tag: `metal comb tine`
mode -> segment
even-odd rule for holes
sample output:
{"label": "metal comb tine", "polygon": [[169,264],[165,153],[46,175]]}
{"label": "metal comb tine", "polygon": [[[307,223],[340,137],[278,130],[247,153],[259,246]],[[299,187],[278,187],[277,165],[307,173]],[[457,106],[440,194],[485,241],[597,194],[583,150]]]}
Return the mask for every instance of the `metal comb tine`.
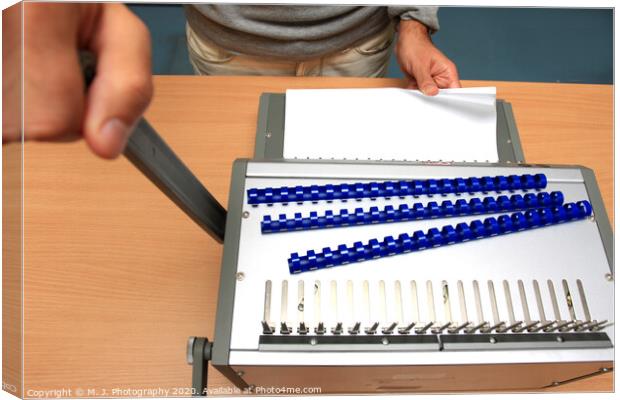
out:
{"label": "metal comb tine", "polygon": [[299,279],[298,283],[297,312],[299,325],[298,330],[299,334],[303,335],[308,333],[308,329],[305,323],[304,316],[304,307],[305,309],[304,300],[304,281]]}
{"label": "metal comb tine", "polygon": [[584,328],[591,324],[592,321],[575,321],[571,327],[571,329],[572,329],[577,332],[585,330],[584,329]]}
{"label": "metal comb tine", "polygon": [[562,320],[557,299],[553,282],[549,279],[547,282],[549,292],[552,304],[554,315],[555,320],[557,321],[561,321]]}
{"label": "metal comb tine", "polygon": [[578,291],[584,314],[584,322],[585,322],[589,323],[591,320],[591,316],[586,298],[585,289],[584,289],[582,281],[578,278],[577,283]]}
{"label": "metal comb tine", "polygon": [[271,318],[270,319],[271,305],[272,284],[271,280],[267,280],[265,283],[264,307],[264,315],[263,320],[269,323]]}
{"label": "metal comb tine", "polygon": [[331,293],[330,300],[331,298],[331,307],[333,315],[333,319],[336,325],[331,329],[332,334],[336,335],[340,335],[343,331],[343,325],[339,318],[338,308],[337,289],[337,282],[334,280],[332,280],[330,285]]}
{"label": "metal comb tine", "polygon": [[263,320],[261,323],[263,330],[263,334],[273,334],[274,332],[274,328],[267,323],[267,322]]}
{"label": "metal comb tine", "polygon": [[347,300],[349,308],[350,321],[354,325],[348,329],[349,334],[355,335],[360,332],[361,323],[359,321],[355,321],[354,295],[353,287],[353,283],[350,279],[347,282]]}
{"label": "metal comb tine", "polygon": [[[385,283],[382,279],[379,283],[379,293],[381,304],[381,312],[380,319],[383,323],[387,324],[387,300],[385,287]],[[382,329],[382,334],[391,334],[397,326],[397,322],[394,322],[389,325],[385,325]]]}
{"label": "metal comb tine", "polygon": [[365,329],[365,333],[371,335],[371,334],[375,334],[379,326],[379,322],[376,322],[372,324],[373,325]]}
{"label": "metal comb tine", "polygon": [[417,323],[413,322],[408,325],[403,327],[398,328],[398,332],[401,334],[409,334],[416,324]]}
{"label": "metal comb tine", "polygon": [[360,332],[361,328],[361,322],[356,322],[353,327],[352,327],[348,330],[349,334],[354,335],[358,334]]}
{"label": "metal comb tine", "polygon": [[444,280],[442,283],[442,297],[444,309],[444,316],[445,320],[444,322],[448,323],[448,327],[452,327],[454,325],[453,322],[451,306],[450,299],[448,283]]}
{"label": "metal comb tine", "polygon": [[543,325],[543,323],[534,330],[531,331],[534,332],[541,330],[545,332],[552,332],[557,327],[553,326],[557,323],[554,321],[546,321]]}
{"label": "metal comb tine", "polygon": [[[409,334],[410,332],[415,326],[418,320],[419,316],[418,306],[417,301],[417,290],[415,281],[410,281],[411,293],[411,299],[412,307],[413,321],[406,326],[402,326],[397,329],[400,334]],[[396,281],[395,286],[396,294],[397,298],[397,302],[400,306],[400,311],[401,325],[405,319],[402,304],[403,304],[402,297],[402,291],[400,281]],[[398,299],[400,296],[400,302]]]}
{"label": "metal comb tine", "polygon": [[479,286],[478,282],[475,279],[473,282],[473,286],[476,303],[476,309],[477,313],[478,321],[481,324],[485,322],[484,319],[480,293]]}
{"label": "metal comb tine", "polygon": [[400,281],[396,280],[394,284],[394,290],[396,309],[396,317],[397,321],[396,322],[400,325],[403,323],[404,319],[403,309],[402,292],[401,285]]}
{"label": "metal comb tine", "polygon": [[427,302],[429,321],[428,321],[431,325],[431,331],[437,334],[437,331],[440,327],[436,324],[437,320],[436,313],[433,288],[432,281],[428,280],[426,283],[427,293]]}
{"label": "metal comb tine", "polygon": [[[437,315],[435,309],[435,296],[433,293],[433,285],[430,280],[426,282],[429,298],[429,303],[432,304],[432,309],[431,318],[435,323],[431,327],[431,332],[437,334],[441,333],[445,329],[450,326],[450,322],[445,323],[442,325],[437,323]],[[443,282],[442,284],[442,302],[445,308],[445,298],[443,292]]]}
{"label": "metal comb tine", "polygon": [[599,321],[591,321],[588,323],[584,325],[586,326],[581,327],[580,331],[592,330],[592,327],[599,325],[601,323],[605,323],[608,321],[606,320],[598,322]]}
{"label": "metal comb tine", "polygon": [[[417,298],[417,291],[416,282],[412,280],[412,298],[415,304],[414,311],[417,315],[417,321],[419,321],[419,308],[418,310],[419,304]],[[414,330],[418,334],[425,334],[427,330],[431,328],[431,327],[434,323],[435,322],[431,321],[420,327]],[[427,294],[427,299],[428,297],[428,292]]]}
{"label": "metal comb tine", "polygon": [[432,283],[432,281],[428,280],[426,283],[427,293],[427,302],[429,322],[431,322],[435,323],[436,319],[436,315],[433,290]]}
{"label": "metal comb tine", "polygon": [[562,320],[560,312],[556,294],[553,282],[548,278],[547,284],[554,314],[555,322],[555,326],[550,325],[545,331],[550,332],[557,329],[558,331],[566,327],[567,325],[566,321]]}
{"label": "metal comb tine", "polygon": [[315,321],[316,325],[315,329],[315,333],[320,335],[325,333],[325,327],[323,322],[321,318],[321,282],[317,279],[314,284],[314,302],[315,310],[314,308],[315,316]]}
{"label": "metal comb tine", "polygon": [[465,297],[464,289],[463,284],[460,279],[457,283],[457,288],[459,300],[459,304],[461,320],[461,324],[452,327],[447,331],[450,333],[458,333],[460,330],[465,329],[471,325],[468,318]]}
{"label": "metal comb tine", "polygon": [[566,279],[563,279],[562,282],[563,289],[565,298],[569,312],[570,317],[572,321],[577,321],[576,312],[575,314],[574,306],[568,283]]}
{"label": "metal comb tine", "polygon": [[465,330],[465,333],[469,334],[473,334],[474,333],[478,330],[480,330],[480,332],[486,332],[486,330],[488,326],[488,322],[484,322],[476,325],[474,325],[470,327]]}
{"label": "metal comb tine", "polygon": [[287,314],[288,310],[288,281],[283,279],[282,283],[281,296],[280,322],[287,322],[288,316]]}
{"label": "metal comb tine", "polygon": [[533,321],[530,314],[528,304],[527,298],[523,281],[518,279],[518,284],[519,294],[523,312],[525,325],[521,329],[520,331],[525,330],[529,331],[533,329],[537,324],[538,326],[538,321]]}
{"label": "metal comb tine", "polygon": [[480,291],[478,281],[474,280],[472,283],[476,308],[476,313],[478,320],[478,324],[470,328],[465,331],[467,333],[474,333],[478,330],[484,330],[489,324],[484,320],[484,316],[482,306]]}
{"label": "metal comb tine", "polygon": [[565,300],[569,311],[570,319],[569,324],[562,330],[565,331],[572,330],[576,331],[585,324],[585,323],[577,318],[574,304],[571,292],[570,293],[570,288],[566,279],[562,279],[562,284],[564,295]]}
{"label": "metal comb tine", "polygon": [[449,333],[458,333],[460,330],[468,328],[471,324],[470,322],[466,322],[459,325],[453,326],[450,328],[448,330]]}
{"label": "metal comb tine", "polygon": [[387,324],[387,300],[386,295],[385,284],[384,280],[380,280],[379,283],[379,301],[380,309],[379,322],[383,324]]}
{"label": "metal comb tine", "polygon": [[537,279],[532,282],[536,300],[539,315],[540,319],[540,326],[531,328],[529,332],[535,332],[539,330],[543,330],[546,329],[555,323],[552,321],[547,321],[545,313],[540,289]]}
{"label": "metal comb tine", "polygon": [[337,322],[335,327],[332,328],[332,334],[336,335],[340,335],[343,331],[343,326],[342,322]]}
{"label": "metal comb tine", "polygon": [[283,279],[282,284],[281,296],[280,313],[280,334],[290,334],[293,330],[287,325],[288,319],[288,281]]}
{"label": "metal comb tine", "polygon": [[425,325],[420,327],[414,331],[418,334],[424,334],[428,329],[432,327],[433,323],[434,322],[430,322]]}
{"label": "metal comb tine", "polygon": [[493,326],[492,326],[485,330],[485,332],[490,332],[494,330],[498,332],[505,332],[504,326],[506,324],[502,321],[500,319],[495,291],[493,281],[490,280],[487,282],[488,286],[489,296],[490,300],[493,320]]}
{"label": "metal comb tine", "polygon": [[505,327],[506,331],[510,330],[514,332],[520,332],[522,329],[521,325],[523,324],[522,321],[517,321],[515,316],[514,311],[511,293],[509,283],[507,280],[503,280],[503,286],[507,308],[509,320],[509,326]]}
{"label": "metal comb tine", "polygon": [[464,323],[469,323],[469,319],[467,309],[464,288],[463,283],[460,279],[457,283],[457,287],[459,295],[459,302],[460,308],[461,322]]}
{"label": "metal comb tine", "polygon": [[[584,314],[584,321],[581,321],[573,326],[574,331],[583,331],[592,329],[592,327],[599,325],[599,322],[591,320],[591,316],[588,305],[582,281],[578,279],[576,282],[582,307]],[[601,322],[604,324],[607,320]]]}
{"label": "metal comb tine", "polygon": [[416,281],[412,280],[410,284],[411,290],[412,312],[412,317],[413,317],[412,321],[414,324],[419,322],[420,321],[419,312],[419,308],[417,292],[417,288]]}
{"label": "metal comb tine", "polygon": [[271,311],[271,305],[272,283],[270,279],[265,282],[264,307],[264,312],[262,324],[264,334],[274,334],[274,329],[271,323],[271,319],[270,315]]}
{"label": "metal comb tine", "polygon": [[368,327],[364,330],[366,334],[375,334],[378,327],[380,323],[376,322],[372,323],[372,319],[370,303],[369,287],[369,283],[366,279],[363,283],[363,291],[364,303],[366,308],[367,314],[367,318],[368,322],[373,325]]}
{"label": "metal comb tine", "polygon": [[563,321],[554,328],[558,330],[558,331],[565,332],[569,330],[574,326],[575,322],[573,321]]}
{"label": "metal comb tine", "polygon": [[609,322],[608,320],[604,320],[600,321],[593,321],[593,322],[587,329],[592,331],[596,331],[601,330],[609,326],[613,325],[613,322]]}
{"label": "metal comb tine", "polygon": [[393,333],[395,328],[396,328],[398,324],[395,322],[390,325],[382,329],[382,333],[385,334],[391,334]]}
{"label": "metal comb tine", "polygon": [[338,305],[337,292],[337,283],[334,279],[330,283],[330,294],[331,306],[333,317],[335,321],[339,321]]}
{"label": "metal comb tine", "polygon": [[353,288],[353,283],[350,279],[347,282],[347,299],[350,321],[355,321],[354,297]]}
{"label": "metal comb tine", "polygon": [[397,321],[396,321],[398,328],[398,333],[403,334],[407,334],[413,327],[412,323],[407,326],[402,326],[404,319],[403,305],[402,292],[401,284],[399,280],[396,280],[394,284],[394,289],[396,308],[396,315]]}
{"label": "metal comb tine", "polygon": [[451,327],[451,323],[449,322],[447,323],[442,324],[444,325],[437,325],[431,329],[432,333],[439,334],[443,332],[443,330],[447,329]]}
{"label": "metal comb tine", "polygon": [[288,327],[287,323],[281,321],[280,326],[280,333],[286,335],[292,333],[292,328],[290,327]]}
{"label": "metal comb tine", "polygon": [[369,284],[367,280],[366,280],[364,281],[363,282],[363,300],[367,317],[367,321],[370,322],[371,320],[370,298],[369,295]]}

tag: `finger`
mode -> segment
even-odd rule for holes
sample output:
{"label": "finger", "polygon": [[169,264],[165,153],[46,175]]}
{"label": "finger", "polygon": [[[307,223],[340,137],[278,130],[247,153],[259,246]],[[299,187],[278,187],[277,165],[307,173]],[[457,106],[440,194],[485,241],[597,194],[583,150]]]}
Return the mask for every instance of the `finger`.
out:
{"label": "finger", "polygon": [[448,68],[448,73],[447,75],[448,83],[447,87],[452,88],[461,88],[461,85],[459,77],[458,71],[455,64],[451,62],[450,61]]}
{"label": "finger", "polygon": [[84,123],[84,137],[91,149],[97,154],[105,158],[113,158],[122,153],[132,128],[149,104],[152,94],[150,40],[148,31],[141,21],[124,6],[119,4],[106,4],[102,9],[97,26],[89,43],[89,48],[97,55],[97,74],[90,87],[87,96],[87,105]]}
{"label": "finger", "polygon": [[461,85],[457,69],[454,63],[447,59],[442,63],[441,70],[435,77],[435,81],[440,88],[460,88]]}
{"label": "finger", "polygon": [[24,139],[55,140],[59,138],[78,138],[81,130],[82,112],[84,104],[84,89],[75,44],[79,15],[77,6],[65,4],[26,3],[24,7],[24,45],[23,49],[24,63]]}
{"label": "finger", "polygon": [[434,78],[436,83],[439,88],[460,88],[461,86],[460,81],[457,79],[453,79],[455,78],[445,75],[439,75]]}
{"label": "finger", "polygon": [[406,75],[405,78],[405,85],[407,89],[411,89],[415,90],[419,89],[417,82],[416,83],[415,79],[408,75]]}
{"label": "finger", "polygon": [[413,77],[417,83],[417,85],[424,94],[430,96],[438,95],[439,89],[430,72],[430,67],[424,64],[416,66],[413,70]]}

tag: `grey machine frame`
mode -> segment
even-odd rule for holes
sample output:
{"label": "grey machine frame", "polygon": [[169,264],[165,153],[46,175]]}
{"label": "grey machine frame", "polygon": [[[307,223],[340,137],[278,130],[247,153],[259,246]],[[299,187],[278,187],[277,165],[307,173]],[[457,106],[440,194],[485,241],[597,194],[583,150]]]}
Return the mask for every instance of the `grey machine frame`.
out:
{"label": "grey machine frame", "polygon": [[[250,386],[229,364],[230,345],[237,270],[237,263],[239,251],[243,204],[247,166],[249,162],[269,162],[265,160],[257,160],[239,159],[234,162],[229,195],[228,214],[226,225],[226,238],[222,262],[215,328],[215,336],[213,348],[209,347],[209,362],[234,384],[242,389]],[[613,234],[607,213],[593,171],[588,168],[580,166],[559,166],[547,165],[544,167],[567,168],[578,168],[583,175],[586,188],[594,213],[597,217],[599,233],[602,239],[607,259],[611,269],[610,272],[613,277]],[[191,338],[188,347],[188,355],[196,351],[195,338]],[[197,393],[207,386],[200,387],[203,382],[193,381],[194,389]],[[583,378],[610,371],[605,368],[577,379]],[[481,165],[472,163],[452,163],[454,167],[462,166]],[[501,163],[487,165],[491,167],[510,167],[510,164]],[[306,163],[330,163],[327,161],[302,161]],[[425,163],[398,163],[396,164],[423,165]],[[524,165],[513,164],[512,167],[518,168]],[[194,377],[201,378],[196,371]],[[374,163],[367,161],[363,163]],[[201,354],[199,349],[197,354]]]}

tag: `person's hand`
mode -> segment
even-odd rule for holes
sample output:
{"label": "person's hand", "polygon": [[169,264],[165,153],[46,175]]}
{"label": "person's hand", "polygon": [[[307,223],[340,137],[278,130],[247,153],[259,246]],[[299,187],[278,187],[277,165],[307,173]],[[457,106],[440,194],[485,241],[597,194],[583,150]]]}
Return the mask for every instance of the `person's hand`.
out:
{"label": "person's hand", "polygon": [[433,96],[438,93],[439,88],[461,88],[456,65],[433,45],[426,26],[416,20],[401,20],[398,28],[399,32],[395,50],[398,62],[408,82],[408,88],[421,90],[424,94]]}
{"label": "person's hand", "polygon": [[[91,4],[27,3],[23,5],[24,37],[23,55],[24,59],[24,122],[23,133],[25,139],[44,140],[68,140],[83,137],[93,152],[104,158],[113,158],[122,153],[133,126],[149,104],[152,94],[150,36],[144,24],[123,5],[109,3]],[[89,88],[85,90],[84,78],[79,61],[79,50],[89,50],[97,58],[96,75]],[[20,140],[20,132],[14,128],[3,133],[3,141]],[[19,88],[19,83],[5,82],[2,93]],[[19,25],[19,21],[8,20],[10,26]],[[9,80],[19,78],[8,76]]]}

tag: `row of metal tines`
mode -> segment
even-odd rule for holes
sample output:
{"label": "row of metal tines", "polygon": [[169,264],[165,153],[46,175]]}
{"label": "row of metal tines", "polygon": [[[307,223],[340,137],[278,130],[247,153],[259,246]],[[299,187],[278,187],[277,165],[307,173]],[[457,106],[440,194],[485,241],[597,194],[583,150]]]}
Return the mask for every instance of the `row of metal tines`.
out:
{"label": "row of metal tines", "polygon": [[[611,324],[607,320],[592,320],[582,280],[576,280],[583,319],[578,318],[568,281],[563,278],[560,299],[564,301],[570,317],[563,320],[553,280],[547,280],[546,284],[553,315],[553,319],[548,319],[545,310],[542,292],[538,280],[533,280],[532,285],[538,317],[535,321],[530,312],[525,285],[521,279],[517,281],[518,298],[521,306],[521,319],[517,321],[510,284],[507,280],[502,281],[505,310],[502,314],[508,318],[500,317],[495,284],[492,280],[486,281],[488,300],[484,308],[480,283],[475,280],[470,283],[474,302],[475,320],[469,318],[471,312],[468,308],[463,281],[456,281],[456,300],[451,293],[447,282],[442,280],[440,304],[443,309],[443,319],[439,320],[436,308],[433,284],[430,280],[425,283],[426,299],[415,280],[409,281],[409,304],[405,303],[401,281],[394,281],[391,293],[393,299],[388,302],[385,281],[380,280],[371,297],[371,285],[366,279],[361,283],[362,309],[355,310],[357,303],[354,298],[354,283],[350,280],[345,282],[346,312],[339,314],[338,281],[330,281],[328,287],[329,296],[322,295],[321,281],[315,281],[312,290],[314,318],[309,318],[305,314],[307,306],[303,279],[298,281],[294,307],[297,312],[296,327],[289,315],[289,289],[287,280],[281,281],[280,296],[280,315],[279,326],[272,323],[272,280],[265,281],[264,307],[262,323],[262,334],[337,335],[380,334],[439,334],[444,333],[457,334],[492,333],[575,332],[598,331]],[[453,303],[458,303],[460,318],[454,318]],[[330,318],[322,318],[321,310],[327,308],[330,312]],[[483,308],[491,309],[491,320],[487,319]],[[425,319],[419,310],[426,306]],[[395,308],[388,314],[388,303]],[[330,306],[320,304],[327,298]],[[411,318],[405,317],[405,307]]]}

